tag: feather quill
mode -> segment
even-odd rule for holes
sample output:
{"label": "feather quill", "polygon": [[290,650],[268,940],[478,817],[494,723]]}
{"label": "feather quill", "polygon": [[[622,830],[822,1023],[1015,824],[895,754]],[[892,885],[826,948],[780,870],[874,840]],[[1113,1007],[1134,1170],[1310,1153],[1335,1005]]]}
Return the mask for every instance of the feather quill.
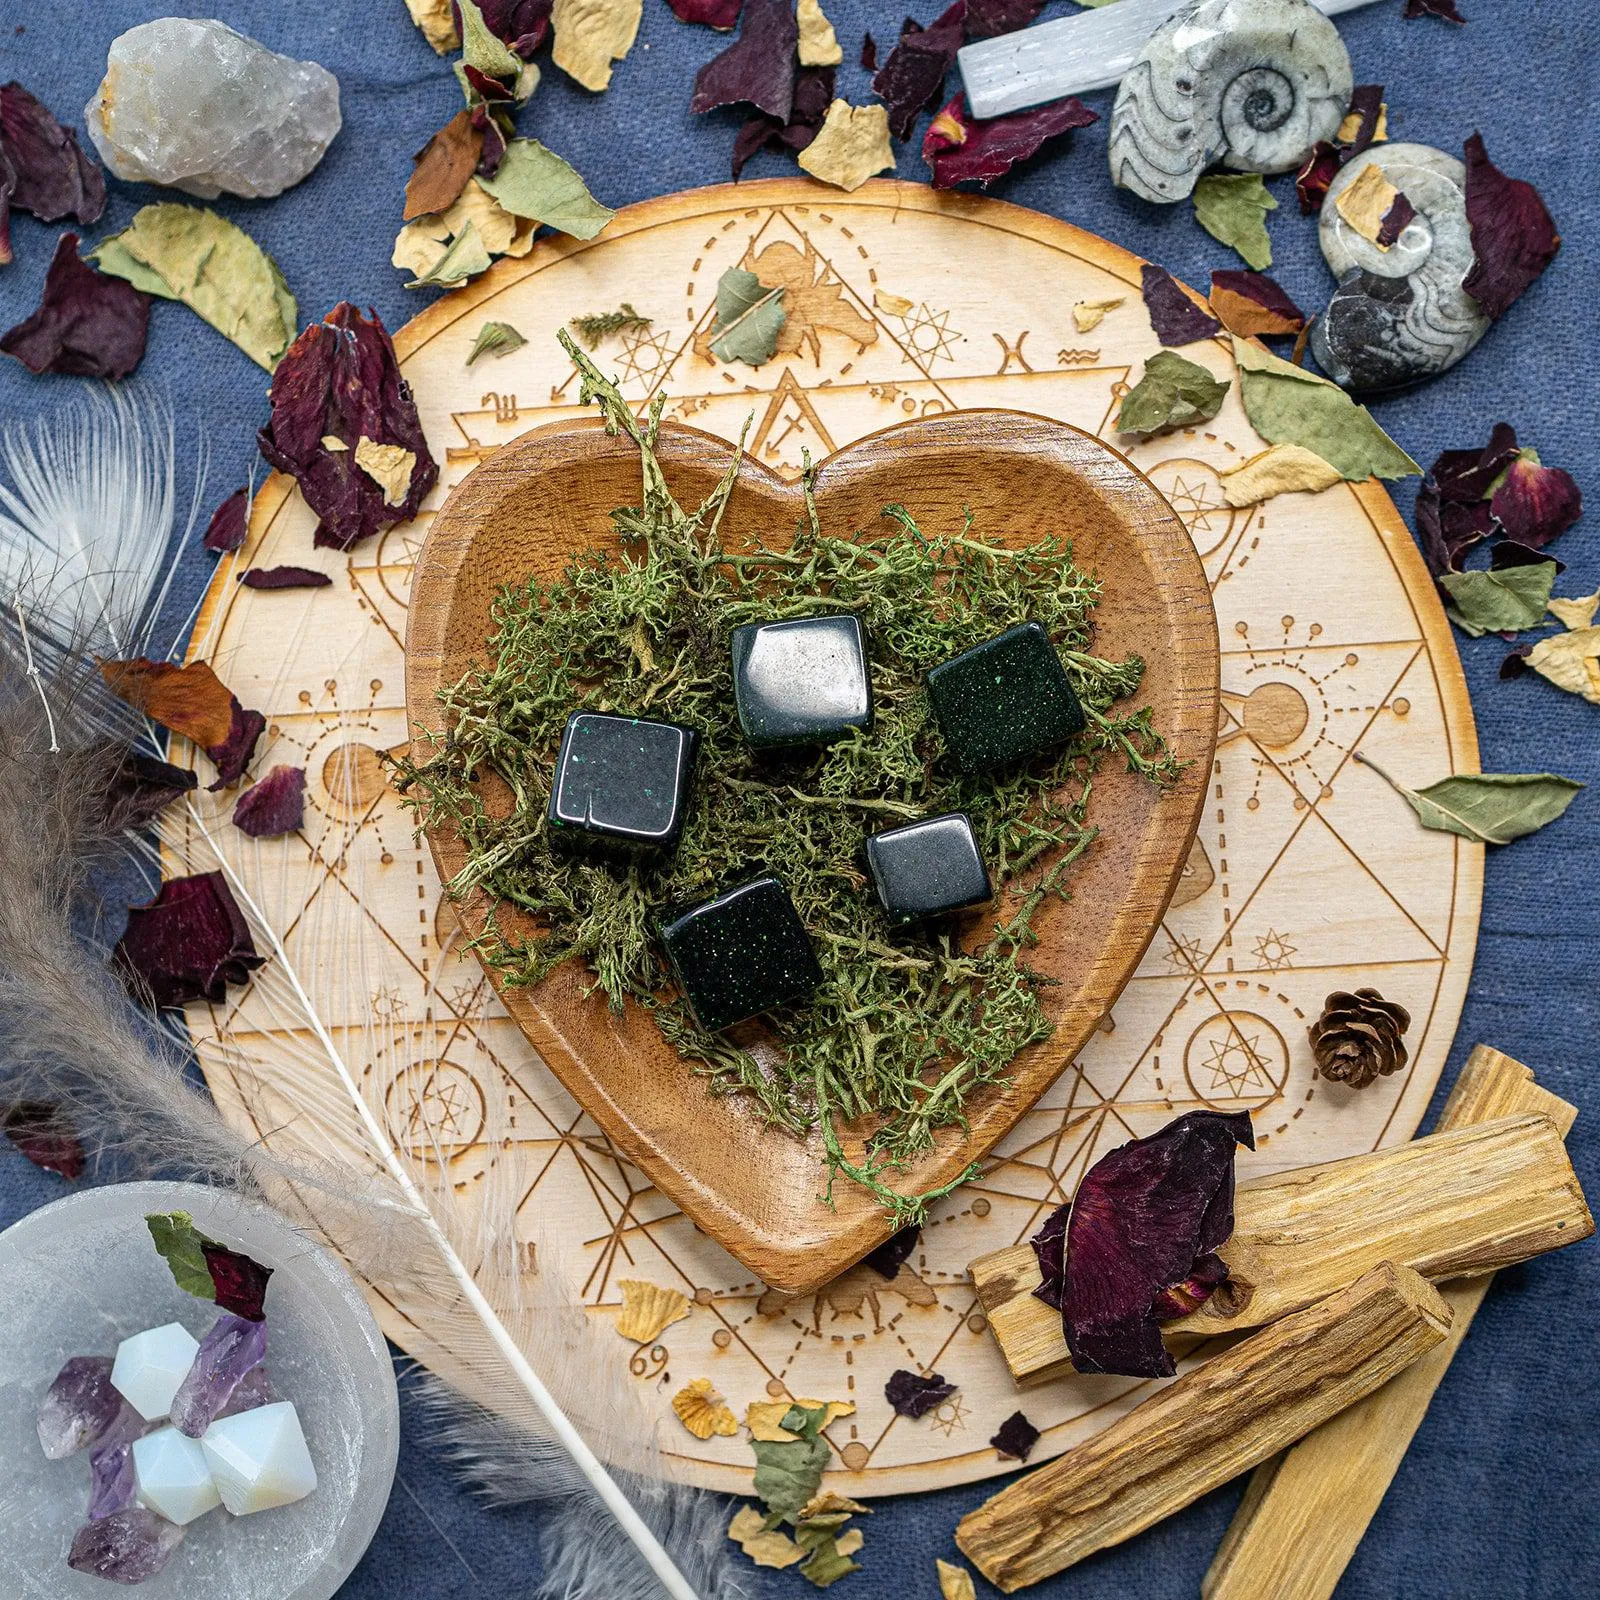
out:
{"label": "feather quill", "polygon": [[[398,1139],[373,1091],[380,1063],[404,1060],[403,1075],[429,1071],[474,1020],[441,1003],[421,1029],[369,1012],[354,1023],[340,1012],[336,995],[373,993],[387,953],[353,893],[323,893],[309,909],[275,895],[289,841],[248,839],[226,820],[227,797],[197,796],[169,809],[160,829],[163,858],[182,872],[222,870],[268,963],[251,984],[252,1025],[221,1032],[235,1083],[261,1138],[243,1138],[186,1079],[175,1042],[151,1035],[70,928],[69,907],[107,835],[95,803],[127,748],[105,738],[108,723],[130,731],[82,663],[85,651],[142,652],[170,584],[175,498],[171,415],[155,404],[112,399],[0,436],[0,454],[16,486],[0,486],[0,605],[16,617],[0,646],[0,882],[23,870],[28,893],[0,895],[0,1027],[18,1045],[5,1070],[6,1093],[70,1102],[79,1118],[148,1162],[245,1184],[316,1227],[423,1337],[412,1353],[443,1356],[467,1397],[454,1405],[451,1437],[497,1482],[538,1483],[546,1561],[540,1596],[730,1600],[742,1592],[727,1555],[715,1497],[660,1478],[663,1462],[625,1375],[599,1376],[581,1338],[581,1315],[541,1228],[518,1241],[518,1195],[493,1154],[505,1129],[486,1127],[487,1168],[469,1207],[456,1195],[446,1129],[426,1122]],[[336,875],[359,867],[349,842],[367,807],[352,778],[306,841]],[[527,1291],[523,1244],[531,1242],[543,1268]],[[49,818],[50,849],[35,849],[41,812]]]}

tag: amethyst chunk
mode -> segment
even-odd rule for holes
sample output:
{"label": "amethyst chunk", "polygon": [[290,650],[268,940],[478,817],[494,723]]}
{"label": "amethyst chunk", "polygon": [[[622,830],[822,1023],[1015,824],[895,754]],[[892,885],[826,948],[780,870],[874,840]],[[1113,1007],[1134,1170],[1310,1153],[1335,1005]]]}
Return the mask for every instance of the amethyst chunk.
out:
{"label": "amethyst chunk", "polygon": [[158,1575],[184,1536],[184,1529],[136,1505],[89,1523],[75,1535],[67,1563],[74,1570],[130,1586]]}
{"label": "amethyst chunk", "polygon": [[190,1370],[177,1390],[170,1412],[171,1423],[182,1433],[198,1439],[222,1411],[243,1378],[265,1360],[268,1332],[264,1321],[252,1321],[224,1311],[202,1340]]}
{"label": "amethyst chunk", "polygon": [[39,1409],[36,1428],[45,1457],[57,1461],[101,1439],[118,1419],[125,1402],[110,1381],[114,1358],[107,1356],[79,1356],[68,1359],[51,1385]]}

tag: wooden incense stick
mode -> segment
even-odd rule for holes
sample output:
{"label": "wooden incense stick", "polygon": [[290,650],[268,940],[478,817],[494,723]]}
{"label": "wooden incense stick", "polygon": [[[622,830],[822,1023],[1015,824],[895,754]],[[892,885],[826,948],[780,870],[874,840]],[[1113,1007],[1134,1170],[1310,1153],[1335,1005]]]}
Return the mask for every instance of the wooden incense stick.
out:
{"label": "wooden incense stick", "polygon": [[[1441,1292],[1454,1313],[1448,1339],[1375,1393],[1324,1424],[1283,1455],[1259,1467],[1202,1584],[1204,1600],[1328,1600],[1371,1521],[1490,1283],[1485,1276],[1446,1285]],[[1529,1068],[1481,1044],[1470,1056],[1438,1121],[1443,1130],[1520,1112],[1543,1112],[1565,1135],[1576,1116],[1576,1108],[1535,1084]]]}
{"label": "wooden incense stick", "polygon": [[[1380,1151],[1241,1183],[1236,1197],[1234,1233],[1220,1252],[1229,1268],[1229,1281],[1193,1313],[1164,1325],[1173,1348],[1184,1348],[1195,1339],[1261,1326],[1345,1287],[1380,1260],[1397,1260],[1436,1281],[1495,1270],[1592,1235],[1595,1226],[1555,1123],[1538,1113],[1464,1126]],[[1041,1279],[1032,1248],[1025,1242],[974,1261],[969,1269],[992,1331],[1018,1383],[1040,1382],[1071,1370],[1060,1314],[1033,1295]]]}
{"label": "wooden incense stick", "polygon": [[1373,1391],[1446,1338],[1452,1312],[1435,1289],[1411,1269],[1384,1261],[1347,1288],[1272,1324],[1185,1374],[1095,1437],[1013,1484],[961,1520],[955,1542],[992,1583],[1007,1593],[1043,1579],[1100,1549],[1127,1539],[1265,1459]]}

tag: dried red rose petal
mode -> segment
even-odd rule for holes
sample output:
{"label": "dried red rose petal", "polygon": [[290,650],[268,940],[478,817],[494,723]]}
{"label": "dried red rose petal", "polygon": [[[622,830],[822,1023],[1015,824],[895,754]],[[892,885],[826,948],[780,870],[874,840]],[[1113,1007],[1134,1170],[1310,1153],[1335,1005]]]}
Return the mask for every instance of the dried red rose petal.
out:
{"label": "dried red rose petal", "polygon": [[107,833],[113,835],[129,830],[137,831],[146,827],[172,802],[197,787],[199,778],[194,771],[176,766],[141,752],[130,752],[116,771],[103,799],[103,824]]}
{"label": "dried red rose petal", "polygon": [[0,1119],[7,1137],[35,1166],[72,1180],[80,1176],[84,1166],[84,1151],[71,1124],[58,1107],[42,1102],[20,1102],[5,1109]]}
{"label": "dried red rose petal", "polygon": [[1429,476],[1437,485],[1443,500],[1465,503],[1481,500],[1489,496],[1497,480],[1517,457],[1519,447],[1514,429],[1506,422],[1495,423],[1488,443],[1480,450],[1453,450],[1442,452],[1431,466]]}
{"label": "dried red rose petal", "polygon": [[1036,21],[1048,0],[966,0],[965,33],[968,40],[996,37],[1025,27]]}
{"label": "dried red rose petal", "polygon": [[33,314],[0,337],[0,351],[15,357],[36,374],[51,373],[116,380],[126,376],[137,367],[145,351],[150,298],[120,279],[101,273],[78,256],[78,235],[69,232],[62,235],[46,277],[41,304]]}
{"label": "dried red rose petal", "polygon": [[1229,332],[1243,336],[1293,336],[1306,327],[1306,316],[1276,281],[1263,273],[1247,269],[1225,269],[1212,272],[1209,300],[1212,309]]}
{"label": "dried red rose petal", "polygon": [[235,491],[219,504],[213,513],[202,540],[203,548],[216,553],[227,553],[242,547],[247,534],[250,499],[249,489],[245,487]]}
{"label": "dried red rose petal", "polygon": [[1311,215],[1320,211],[1333,181],[1344,164],[1344,154],[1339,147],[1328,141],[1318,141],[1312,148],[1296,177],[1296,189],[1302,214]]}
{"label": "dried red rose petal", "polygon": [[230,696],[230,727],[227,737],[220,743],[207,747],[207,753],[218,769],[216,780],[206,787],[213,792],[232,785],[242,777],[254,754],[255,747],[267,723],[262,712],[244,708],[236,698]]}
{"label": "dried red rose petal", "polygon": [[1066,1230],[1071,1209],[1070,1201],[1056,1208],[1029,1241],[1034,1251],[1041,1275],[1041,1285],[1033,1291],[1034,1296],[1057,1311],[1061,1311],[1064,1283]]}
{"label": "dried red rose petal", "polygon": [[786,148],[797,152],[808,147],[821,127],[834,94],[835,71],[834,67],[803,67],[796,73],[792,108],[787,123],[759,114],[751,118],[740,128],[733,147],[731,166],[732,176],[737,181],[749,159],[762,148]]}
{"label": "dried red rose petal", "polygon": [[911,1225],[897,1232],[862,1259],[861,1265],[871,1269],[885,1280],[892,1281],[897,1277],[900,1269],[913,1253],[920,1238],[921,1229],[919,1225]]}
{"label": "dried red rose petal", "polygon": [[[548,36],[554,0],[479,0],[479,10],[488,29],[522,59],[529,60]],[[459,6],[453,6],[458,32],[460,28]]]}
{"label": "dried red rose petal", "polygon": [[228,984],[242,985],[265,960],[256,952],[246,921],[220,870],[168,880],[150,904],[130,909],[127,929],[113,951],[112,966],[135,998],[149,997],[160,1010],[203,998],[217,1004],[225,999]]}
{"label": "dried red rose petal", "polygon": [[681,21],[691,24],[704,25],[719,31],[731,31],[737,24],[744,0],[669,0],[669,4],[675,16]]}
{"label": "dried red rose petal", "polygon": [[1020,1410],[1007,1417],[990,1441],[991,1446],[1002,1455],[1026,1462],[1040,1436],[1039,1431]]}
{"label": "dried red rose petal", "polygon": [[1200,304],[1196,303],[1166,270],[1147,261],[1141,270],[1143,296],[1153,328],[1163,346],[1179,346],[1213,336],[1222,331],[1222,323]]}
{"label": "dried red rose petal", "polygon": [[1548,210],[1533,184],[1508,177],[1489,161],[1482,136],[1475,132],[1466,142],[1463,153],[1466,166],[1465,205],[1476,260],[1461,285],[1491,320],[1498,319],[1543,272],[1559,249],[1561,241]]}
{"label": "dried red rose petal", "polygon": [[214,1241],[204,1240],[201,1248],[215,1287],[215,1303],[221,1308],[239,1318],[255,1322],[264,1320],[264,1294],[274,1269],[262,1265],[247,1255]]}
{"label": "dried red rose petal", "polygon": [[1532,643],[1525,643],[1511,650],[1503,659],[1498,670],[1498,677],[1504,681],[1511,680],[1520,677],[1527,671],[1526,658],[1530,655],[1533,648]]}
{"label": "dried red rose petal", "polygon": [[865,32],[863,36],[859,59],[861,70],[874,74],[878,68],[878,57],[876,41],[870,32]]}
{"label": "dried red rose petal", "polygon": [[923,139],[922,155],[933,171],[934,188],[950,188],[963,181],[976,181],[982,188],[1009,171],[1018,162],[1032,156],[1047,139],[1097,121],[1097,115],[1074,97],[981,122],[968,116],[964,93],[958,93],[933,119]]}
{"label": "dried red rose petal", "polygon": [[487,105],[477,105],[471,111],[473,125],[483,136],[482,150],[476,171],[480,174],[491,178],[495,176],[508,147],[511,130],[509,118],[502,112],[497,112]]}
{"label": "dried red rose petal", "polygon": [[791,0],[747,0],[738,40],[701,68],[695,78],[690,110],[698,114],[729,104],[748,104],[785,123],[790,119],[794,97],[798,27]]}
{"label": "dried red rose petal", "polygon": [[1381,248],[1390,248],[1398,241],[1405,228],[1414,220],[1417,214],[1415,208],[1404,193],[1397,194],[1388,211],[1381,220],[1375,243]]}
{"label": "dried red rose petal", "polygon": [[1161,1338],[1159,1319],[1189,1308],[1227,1276],[1215,1252],[1232,1235],[1235,1145],[1255,1148],[1249,1114],[1199,1111],[1186,1114],[1147,1138],[1133,1140],[1101,1157],[1080,1183],[1068,1218],[1062,1320],[1074,1367],[1079,1372],[1148,1377],[1171,1376],[1177,1369]]}
{"label": "dried red rose petal", "polygon": [[1442,498],[1439,486],[1430,477],[1419,491],[1416,506],[1416,529],[1425,563],[1435,578],[1449,572],[1462,570],[1466,553],[1494,531],[1494,520],[1488,501],[1462,502]]}
{"label": "dried red rose petal", "polygon": [[508,105],[514,103],[514,85],[491,76],[478,68],[463,62],[460,67],[463,79],[482,104],[471,109]]}
{"label": "dried red rose petal", "polygon": [[886,102],[891,133],[901,141],[910,137],[917,115],[940,99],[946,75],[965,39],[966,0],[957,0],[925,29],[907,18],[897,45],[872,80],[872,89]]}
{"label": "dried red rose petal", "polygon": [[1509,538],[1501,538],[1492,547],[1490,565],[1490,570],[1495,571],[1520,566],[1552,564],[1557,577],[1565,571],[1567,566],[1546,551],[1524,542]]}
{"label": "dried red rose petal", "polygon": [[[364,318],[350,302],[341,302],[321,323],[310,326],[293,343],[276,368],[270,391],[271,421],[259,434],[260,449],[269,463],[295,477],[309,506],[320,518],[314,542],[342,550],[389,527],[414,517],[439,474],[429,450],[410,389],[401,374],[390,336],[374,311]],[[388,504],[383,487],[357,464],[356,453],[361,439],[398,446],[416,456],[405,496],[398,504]],[[336,451],[322,442],[335,437],[347,447]]]}
{"label": "dried red rose petal", "polygon": [[1512,461],[1492,493],[1488,506],[1509,539],[1538,549],[1572,526],[1582,514],[1582,494],[1575,480],[1565,469],[1544,466],[1535,450],[1525,449]]}
{"label": "dried red rose petal", "polygon": [[270,568],[252,568],[239,575],[238,581],[246,587],[259,590],[271,590],[331,586],[332,580],[329,575],[318,570],[290,565],[283,565]]}
{"label": "dried red rose petal", "polygon": [[14,259],[10,235],[10,203],[16,180],[16,174],[7,157],[3,145],[0,143],[0,266],[8,265]]}
{"label": "dried red rose petal", "polygon": [[1376,138],[1384,110],[1384,87],[1380,85],[1357,85],[1352,91],[1348,104],[1347,115],[1355,115],[1359,121],[1353,138],[1339,141],[1343,147],[1342,162],[1346,163],[1369,148]]}
{"label": "dried red rose petal", "polygon": [[304,771],[291,765],[278,765],[239,798],[235,806],[233,818],[235,825],[248,836],[256,838],[276,837],[293,832],[301,826],[304,816]]}
{"label": "dried red rose petal", "polygon": [[102,169],[80,149],[74,131],[62,126],[38,100],[14,81],[0,87],[0,154],[11,171],[9,203],[12,207],[29,212],[47,223],[70,217],[83,225],[96,221],[105,209],[106,193]]}
{"label": "dried red rose petal", "polygon": [[1408,19],[1431,17],[1462,25],[1466,23],[1468,19],[1461,15],[1457,7],[1456,0],[1406,0],[1403,16]]}
{"label": "dried red rose petal", "polygon": [[912,1418],[918,1418],[933,1410],[957,1392],[957,1386],[946,1382],[938,1373],[923,1376],[906,1369],[898,1369],[890,1375],[885,1385],[885,1398],[897,1415]]}

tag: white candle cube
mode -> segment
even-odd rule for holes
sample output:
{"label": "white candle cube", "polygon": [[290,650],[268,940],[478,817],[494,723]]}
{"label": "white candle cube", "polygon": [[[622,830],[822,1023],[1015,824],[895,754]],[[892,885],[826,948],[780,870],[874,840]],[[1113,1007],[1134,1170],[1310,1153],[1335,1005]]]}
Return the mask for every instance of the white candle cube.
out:
{"label": "white candle cube", "polygon": [[150,1510],[181,1527],[216,1507],[221,1500],[201,1444],[169,1426],[133,1442],[133,1451],[136,1491],[140,1502]]}
{"label": "white candle cube", "polygon": [[218,1419],[207,1429],[200,1442],[224,1506],[234,1515],[244,1515],[296,1502],[316,1489],[317,1479],[294,1403],[282,1401]]}
{"label": "white candle cube", "polygon": [[167,1417],[178,1388],[191,1369],[199,1344],[181,1324],[171,1323],[124,1339],[116,1351],[110,1382],[147,1422]]}

